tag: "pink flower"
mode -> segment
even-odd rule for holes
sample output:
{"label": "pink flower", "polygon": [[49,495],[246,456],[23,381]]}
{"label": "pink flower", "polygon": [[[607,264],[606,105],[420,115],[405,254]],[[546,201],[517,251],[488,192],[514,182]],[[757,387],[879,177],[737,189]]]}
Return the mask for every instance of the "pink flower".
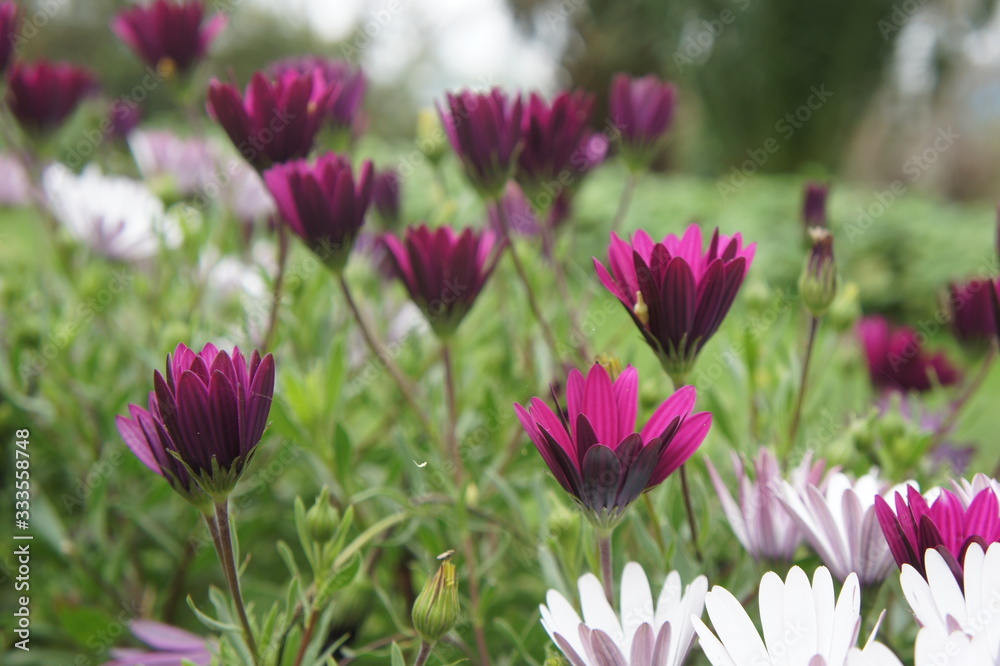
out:
{"label": "pink flower", "polygon": [[131,648],[112,648],[111,653],[112,661],[106,662],[103,666],[180,666],[186,660],[200,666],[208,666],[212,660],[212,653],[215,648],[214,642],[196,635],[169,625],[147,620],[135,620],[130,626],[132,633],[142,641],[154,649],[153,651]]}
{"label": "pink flower", "polygon": [[2,74],[13,59],[14,53],[14,47],[18,39],[18,32],[20,28],[20,20],[17,3],[12,0],[5,0],[0,3],[0,74]]}
{"label": "pink flower", "polygon": [[594,364],[585,379],[578,370],[570,371],[567,383],[567,412],[558,416],[539,397],[532,398],[529,409],[515,403],[515,411],[525,430],[559,483],[587,512],[589,518],[602,527],[611,527],[621,519],[626,508],[644,492],[660,484],[687,460],[702,443],[711,425],[711,413],[692,414],[697,392],[692,386],[683,387],[660,405],[640,431],[635,430],[638,405],[638,371],[629,365],[614,382],[602,365]]}
{"label": "pink flower", "polygon": [[924,350],[918,333],[909,327],[892,328],[884,318],[876,315],[863,318],[856,328],[867,358],[871,380],[875,388],[885,391],[922,392],[928,391],[937,384],[944,386],[956,383],[961,376],[941,351],[931,356]]}
{"label": "pink flower", "polygon": [[676,101],[676,89],[672,84],[661,81],[651,74],[637,79],[624,74],[618,74],[613,79],[610,92],[609,105],[612,124],[621,132],[623,157],[632,170],[639,171],[647,168],[659,154],[672,123]]}
{"label": "pink flower", "polygon": [[204,57],[211,43],[228,22],[224,14],[217,14],[205,23],[204,18],[204,4],[199,0],[180,2],[169,0],[156,0],[150,4],[132,6],[120,12],[112,22],[112,28],[117,36],[148,64],[166,75],[174,71],[185,73]]}
{"label": "pink flower", "polygon": [[65,62],[51,62],[43,60],[36,63],[15,63],[8,74],[7,104],[15,118],[25,131],[38,134],[56,130],[72,115],[84,98],[97,92],[98,86],[96,77],[87,69]]}
{"label": "pink flower", "polygon": [[707,250],[703,250],[702,233],[698,225],[690,225],[682,238],[669,234],[661,243],[655,243],[645,231],[638,231],[630,244],[612,233],[609,251],[610,273],[595,257],[594,266],[603,285],[621,301],[675,383],[682,383],[703,346],[717,330],[731,306],[753,260],[756,244],[744,247],[740,233],[731,237],[714,232]]}

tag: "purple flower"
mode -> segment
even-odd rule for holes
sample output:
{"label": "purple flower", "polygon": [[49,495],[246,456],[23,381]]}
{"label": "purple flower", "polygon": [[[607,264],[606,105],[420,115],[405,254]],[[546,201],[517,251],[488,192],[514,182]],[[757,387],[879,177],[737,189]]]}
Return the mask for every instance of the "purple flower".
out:
{"label": "purple flower", "polygon": [[453,334],[472,306],[494,269],[502,250],[493,231],[476,232],[469,227],[458,233],[448,226],[432,230],[425,225],[407,228],[402,240],[391,234],[385,234],[382,239],[396,270],[396,274],[406,287],[412,299],[420,308],[439,337],[445,338]]}
{"label": "purple flower", "polygon": [[310,152],[324,116],[324,109],[336,85],[325,81],[319,71],[310,74],[300,75],[290,71],[271,81],[261,71],[254,74],[244,97],[234,85],[211,80],[208,92],[208,110],[211,116],[219,122],[243,157],[260,171],[273,164],[307,156]]}
{"label": "purple flower", "polygon": [[395,228],[400,224],[401,204],[401,183],[398,172],[394,169],[388,168],[374,173],[373,188],[373,196],[375,208],[386,228]]}
{"label": "purple flower", "polygon": [[672,84],[661,81],[652,75],[634,79],[625,74],[617,74],[612,81],[609,104],[612,123],[621,133],[621,150],[626,162],[633,171],[645,170],[660,153],[673,118],[676,101],[676,89]]}
{"label": "purple flower", "polygon": [[8,76],[7,105],[22,128],[29,133],[39,134],[57,130],[77,108],[84,98],[95,93],[98,88],[97,78],[88,70],[66,62],[51,62],[43,60],[32,64],[17,62],[11,68]]}
{"label": "purple flower", "polygon": [[122,99],[116,99],[110,106],[108,118],[110,125],[109,135],[114,138],[123,139],[133,132],[140,123],[142,114],[140,108],[137,104],[123,101]]}
{"label": "purple flower", "polygon": [[338,272],[343,269],[372,199],[372,163],[366,160],[356,178],[348,160],[331,152],[319,157],[314,165],[303,159],[275,166],[264,173],[265,182],[275,201],[279,212],[285,221],[332,270]]}
{"label": "purple flower", "polygon": [[133,634],[153,649],[153,651],[130,648],[111,648],[112,661],[106,662],[103,666],[180,666],[185,659],[199,666],[209,666],[215,646],[214,642],[196,635],[169,625],[147,620],[136,620],[131,623],[130,628]]}
{"label": "purple flower", "polygon": [[807,230],[812,227],[827,227],[826,204],[829,188],[826,184],[810,182],[806,184],[804,191],[803,210],[803,221]]}
{"label": "purple flower", "polygon": [[521,145],[522,101],[520,96],[509,97],[497,87],[489,93],[476,93],[466,90],[455,95],[448,94],[446,100],[447,108],[437,107],[446,133],[464,168],[467,177],[483,197],[494,200],[501,196],[514,168]]}
{"label": "purple flower", "polygon": [[884,391],[915,392],[927,392],[936,385],[946,386],[956,383],[961,375],[941,352],[931,355],[924,350],[918,333],[909,327],[892,328],[884,318],[876,315],[863,318],[858,324],[857,333],[862,343],[869,367],[870,377],[875,388]]}
{"label": "purple flower", "polygon": [[752,262],[755,252],[755,243],[745,247],[739,232],[731,237],[714,232],[706,252],[703,247],[701,227],[692,224],[681,238],[671,235],[656,244],[645,231],[638,231],[630,244],[612,233],[609,251],[610,272],[594,257],[594,266],[603,285],[621,301],[675,383],[680,384],[691,369],[701,349],[718,328],[730,308]]}
{"label": "purple flower", "polygon": [[901,568],[905,563],[913,566],[922,576],[926,576],[924,555],[928,549],[934,549],[944,558],[960,583],[962,579],[962,562],[970,543],[979,543],[985,551],[989,544],[1000,541],[1000,504],[992,487],[985,488],[973,497],[967,507],[954,492],[943,489],[931,503],[913,485],[906,487],[906,498],[899,492],[895,492],[895,510],[880,496],[875,498],[875,508],[881,527],[897,565]]}
{"label": "purple flower", "polygon": [[572,160],[577,156],[587,137],[587,127],[594,101],[593,95],[580,91],[558,93],[550,104],[537,94],[531,94],[521,119],[521,132],[523,139],[523,146],[518,158],[517,179],[530,198],[534,198],[541,193],[542,188],[558,185],[561,189],[561,175],[566,171],[577,166]]}
{"label": "purple flower", "polygon": [[996,330],[990,290],[1000,288],[1000,280],[976,278],[964,283],[950,283],[949,288],[949,305],[951,325],[955,336],[960,342],[975,350],[983,350],[990,344],[996,335]]}
{"label": "purple flower", "polygon": [[27,205],[31,204],[31,189],[29,177],[21,160],[8,153],[0,153],[0,173],[5,174],[0,180],[0,206],[7,206],[14,207]]}
{"label": "purple flower", "polygon": [[170,0],[155,0],[149,5],[134,5],[116,15],[111,25],[115,34],[143,60],[166,77],[177,71],[183,75],[204,57],[211,43],[227,22],[225,15],[219,14],[204,22],[205,7],[200,0],[177,2]]}
{"label": "purple flower", "polygon": [[129,145],[134,159],[144,180],[148,182],[161,181],[168,181],[181,196],[189,196],[196,193],[203,187],[216,179],[216,156],[210,144],[202,138],[183,138],[168,130],[144,130],[133,133],[129,138]]}
{"label": "purple flower", "polygon": [[20,29],[20,20],[17,3],[12,0],[5,0],[0,3],[0,74],[2,74],[13,59],[15,45],[18,40],[18,33]]}
{"label": "purple flower", "polygon": [[532,398],[529,410],[515,403],[515,411],[524,428],[558,482],[586,511],[589,518],[601,527],[612,527],[622,518],[627,507],[644,492],[660,484],[687,460],[702,443],[711,425],[711,413],[691,414],[696,400],[696,389],[690,386],[683,387],[660,405],[640,431],[635,430],[638,405],[638,371],[629,365],[614,382],[601,364],[594,364],[585,379],[578,370],[571,370],[567,382],[567,410],[564,415],[560,406],[555,413],[539,398]]}
{"label": "purple flower", "polygon": [[334,88],[326,107],[326,115],[329,122],[334,129],[358,132],[363,124],[363,119],[360,112],[367,86],[367,81],[362,70],[345,61],[325,58],[321,56],[302,56],[279,60],[272,64],[269,69],[276,77],[291,72],[310,75],[314,72],[319,72],[324,80]]}
{"label": "purple flower", "polygon": [[[767,559],[789,562],[794,559],[795,552],[802,541],[803,535],[796,523],[780,500],[782,476],[779,464],[774,454],[767,449],[761,448],[756,459],[752,461],[755,476],[751,478],[743,461],[734,452],[733,459],[738,490],[735,501],[710,460],[706,459],[706,465],[727,519],[734,533],[747,552],[756,560]],[[822,493],[827,486],[824,479],[825,461],[813,463],[811,455],[807,455],[798,466],[787,474],[792,488],[799,489],[814,485]]]}
{"label": "purple flower", "polygon": [[[504,234],[504,221],[508,226],[508,231],[514,234],[525,236],[533,236],[539,234],[541,230],[533,208],[519,185],[512,180],[506,186],[503,196],[497,204],[489,205],[487,211],[490,228],[502,235]],[[503,206],[503,217],[500,210],[499,206]]]}
{"label": "purple flower", "polygon": [[149,394],[149,410],[129,404],[130,418],[118,416],[116,422],[120,433],[128,446],[147,467],[166,478],[176,490],[189,499],[197,501],[191,477],[210,495],[231,492],[243,470],[254,454],[266,426],[273,395],[275,372],[273,357],[269,354],[262,358],[255,349],[248,362],[237,346],[231,355],[208,343],[199,354],[182,344],[167,358],[166,377],[154,371],[154,391]]}

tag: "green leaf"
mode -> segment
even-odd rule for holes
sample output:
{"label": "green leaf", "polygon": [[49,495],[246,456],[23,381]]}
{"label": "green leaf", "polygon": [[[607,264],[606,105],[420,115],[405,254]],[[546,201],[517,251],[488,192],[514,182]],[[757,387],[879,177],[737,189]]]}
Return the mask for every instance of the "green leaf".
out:
{"label": "green leaf", "polygon": [[316,601],[318,608],[323,608],[335,592],[347,586],[356,577],[361,565],[361,559],[360,555],[356,555],[349,563],[346,567],[336,572],[322,583],[322,587],[317,591]]}
{"label": "green leaf", "polygon": [[216,632],[226,633],[231,632],[239,632],[240,628],[233,624],[220,621],[211,617],[199,609],[196,605],[192,597],[188,594],[187,601],[188,605],[202,623],[210,629]]}
{"label": "green leaf", "polygon": [[391,648],[391,666],[406,666],[403,654],[401,649],[397,643],[393,641]]}

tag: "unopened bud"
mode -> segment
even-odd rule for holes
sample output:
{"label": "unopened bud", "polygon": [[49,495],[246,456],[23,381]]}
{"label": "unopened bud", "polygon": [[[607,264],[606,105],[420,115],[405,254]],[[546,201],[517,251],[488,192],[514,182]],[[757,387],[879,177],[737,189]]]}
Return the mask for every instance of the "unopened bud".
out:
{"label": "unopened bud", "polygon": [[441,556],[444,560],[433,577],[429,578],[415,601],[412,611],[412,620],[414,628],[423,640],[432,644],[436,642],[455,626],[460,611],[458,593],[458,585],[455,567],[450,560],[451,552]]}
{"label": "unopened bud", "polygon": [[339,514],[330,502],[327,488],[324,487],[313,505],[306,514],[306,528],[311,538],[318,544],[324,544],[330,540],[335,533],[340,521]]}
{"label": "unopened bud", "polygon": [[649,310],[648,306],[645,302],[641,291],[636,291],[636,303],[633,309],[633,313],[645,327],[649,325]]}
{"label": "unopened bud", "polygon": [[436,111],[432,109],[426,108],[418,112],[416,132],[417,145],[432,165],[438,164],[445,154],[447,148],[445,133]]}
{"label": "unopened bud", "polygon": [[610,354],[602,353],[597,355],[596,362],[602,366],[608,374],[613,383],[622,374],[623,368],[621,361],[618,357]]}
{"label": "unopened bud", "polygon": [[826,203],[828,192],[828,186],[824,184],[813,182],[809,182],[805,188],[803,206],[803,221],[808,231],[815,227],[827,228]]}
{"label": "unopened bud", "polygon": [[837,269],[833,251],[833,236],[828,230],[817,227],[810,229],[813,245],[799,281],[800,296],[805,307],[813,316],[820,317],[827,311],[836,296],[837,290]]}

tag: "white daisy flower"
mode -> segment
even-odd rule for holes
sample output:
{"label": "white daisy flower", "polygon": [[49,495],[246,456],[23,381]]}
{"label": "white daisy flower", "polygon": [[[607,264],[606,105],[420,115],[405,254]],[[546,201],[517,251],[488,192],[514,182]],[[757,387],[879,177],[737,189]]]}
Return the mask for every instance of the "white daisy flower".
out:
{"label": "white daisy flower", "polygon": [[208,141],[198,138],[184,138],[166,130],[136,130],[129,135],[128,142],[134,159],[144,179],[149,182],[167,178],[181,196],[189,196],[197,192],[208,183],[216,178],[216,157],[214,149]]}
{"label": "white daisy flower", "polygon": [[162,245],[175,248],[181,242],[181,231],[176,221],[165,213],[163,202],[141,183],[130,179],[103,175],[96,165],[88,166],[79,177],[62,164],[54,164],[46,169],[42,177],[43,187],[49,208],[58,221],[77,239],[109,259],[124,261],[136,261],[155,256]]}
{"label": "white daisy flower", "polygon": [[760,585],[759,600],[763,639],[739,601],[726,589],[716,586],[705,596],[705,605],[718,637],[696,615],[692,619],[703,651],[713,666],[900,666],[901,662],[884,645],[873,640],[877,626],[862,650],[856,647],[861,624],[860,609],[860,586],[856,575],[850,573],[835,603],[832,577],[826,566],[816,569],[811,586],[805,571],[796,566],[790,570],[785,581],[773,572],[765,573]]}
{"label": "white daisy flower", "polygon": [[701,575],[683,589],[680,575],[675,571],[668,574],[655,606],[647,576],[639,564],[631,562],[624,567],[621,584],[621,617],[616,614],[607,600],[602,586],[597,577],[589,573],[580,578],[578,584],[583,613],[583,621],[569,602],[557,590],[549,590],[546,599],[548,605],[541,605],[542,623],[549,635],[573,666],[680,666],[685,660],[694,639],[694,631],[690,618],[702,615],[708,579]]}

